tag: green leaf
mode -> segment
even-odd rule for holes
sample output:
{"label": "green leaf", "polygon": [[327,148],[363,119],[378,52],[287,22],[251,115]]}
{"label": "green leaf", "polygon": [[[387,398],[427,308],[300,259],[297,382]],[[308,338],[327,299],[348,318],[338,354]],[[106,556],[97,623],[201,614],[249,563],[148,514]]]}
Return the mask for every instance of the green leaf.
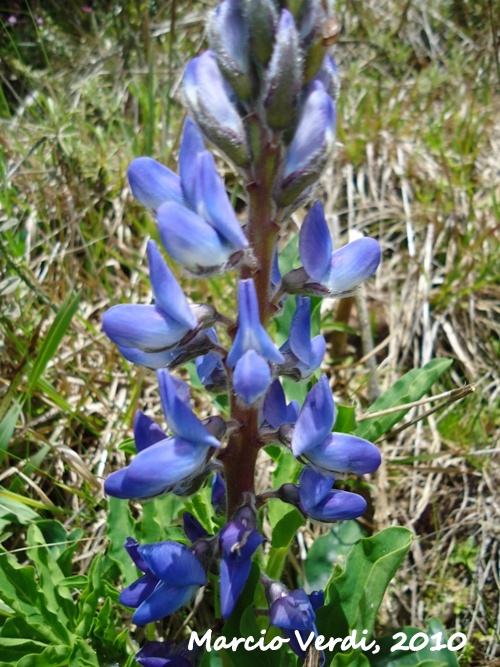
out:
{"label": "green leaf", "polygon": [[348,653],[337,653],[334,658],[330,664],[330,667],[370,667],[370,664],[368,660],[363,654],[359,653],[354,653],[350,652]]}
{"label": "green leaf", "polygon": [[[400,628],[389,636],[376,640],[380,648],[380,652],[370,658],[370,667],[458,667],[456,653],[445,648],[438,651],[431,651],[431,647],[436,645],[436,640],[431,638],[427,646],[416,651],[406,650],[390,651],[400,639],[394,640],[394,636],[397,632],[405,634],[407,638],[404,642],[404,646],[408,646],[410,639],[419,633],[423,633],[420,629],[408,626]],[[445,628],[438,619],[431,618],[426,633],[429,638],[438,633],[442,633],[441,644],[447,644],[447,634]]]}
{"label": "green leaf", "polygon": [[279,579],[286,561],[290,545],[293,540],[298,529],[305,523],[305,519],[297,509],[283,503],[279,499],[268,500],[268,517],[273,530],[272,533],[271,549],[268,556],[266,564],[266,572],[269,577],[275,579]]}
{"label": "green leaf", "polygon": [[410,548],[413,533],[403,527],[390,527],[371,537],[362,539],[353,546],[347,559],[344,572],[338,565],[326,589],[326,605],[318,611],[317,618],[318,631],[327,637],[331,635],[333,617],[335,620],[335,636],[344,636],[356,630],[360,637],[364,629],[368,631],[368,638],[372,634],[377,612],[387,587]]}
{"label": "green leaf", "polygon": [[15,429],[16,424],[22,409],[22,403],[15,401],[3,418],[0,424],[0,464],[2,463]]}
{"label": "green leaf", "polygon": [[355,412],[355,406],[337,404],[335,405],[336,411],[336,418],[334,426],[334,431],[337,432],[351,434],[355,432],[357,426]]}
{"label": "green leaf", "polygon": [[61,305],[53,322],[45,338],[29,375],[28,384],[28,391],[32,391],[35,386],[42,375],[47,365],[54,355],[61,341],[68,329],[79,304],[81,294],[77,293],[74,297],[70,291]]}
{"label": "green leaf", "polygon": [[[27,543],[30,548],[29,554],[31,559],[35,565],[38,575],[38,583],[40,588],[44,591],[49,608],[58,615],[61,621],[68,625],[69,619],[73,618],[75,613],[75,607],[73,599],[70,592],[65,587],[59,588],[59,584],[65,577],[56,560],[57,554],[52,553],[47,546],[43,535],[38,525],[32,524],[28,530],[27,537]],[[63,528],[64,537],[66,537],[66,533]]]}
{"label": "green leaf", "polygon": [[70,646],[49,646],[41,654],[35,655],[27,655],[18,662],[16,667],[66,667],[67,665],[71,650]]}
{"label": "green leaf", "polygon": [[[435,359],[426,364],[423,368],[411,370],[396,382],[391,388],[387,390],[375,401],[367,412],[367,416],[371,413],[385,410],[419,400],[426,394],[437,380],[452,364],[454,360],[446,359]],[[404,408],[401,411],[365,420],[357,426],[355,434],[370,441],[374,442],[389,430],[406,415],[409,410]]]}
{"label": "green leaf", "polygon": [[343,565],[353,545],[366,535],[357,521],[343,521],[334,525],[328,533],[315,539],[307,554],[307,559],[305,563],[305,569],[306,579],[310,590],[324,589],[330,578],[336,563]]}
{"label": "green leaf", "polygon": [[116,498],[110,497],[108,506],[107,527],[107,536],[110,541],[107,553],[108,557],[117,564],[122,573],[125,585],[131,584],[137,577],[137,569],[128,554],[123,547],[126,538],[134,534],[134,523],[130,511],[128,502]]}

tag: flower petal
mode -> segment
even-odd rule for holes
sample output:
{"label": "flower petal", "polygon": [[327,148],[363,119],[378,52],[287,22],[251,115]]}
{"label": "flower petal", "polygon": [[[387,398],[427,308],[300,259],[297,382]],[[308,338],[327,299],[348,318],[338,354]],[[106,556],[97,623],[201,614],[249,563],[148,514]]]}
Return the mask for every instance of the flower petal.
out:
{"label": "flower petal", "polygon": [[113,342],[122,347],[129,348],[138,348],[144,351],[159,351],[177,344],[185,335],[189,329],[170,317],[154,305],[132,304],[121,304],[113,307],[105,312],[102,319],[102,325],[106,334]]}
{"label": "flower petal", "polygon": [[167,201],[174,201],[183,205],[184,201],[179,176],[163,165],[151,158],[147,157],[140,157],[133,160],[128,168],[128,178],[134,197],[145,207],[156,210],[161,204]]}
{"label": "flower petal", "polygon": [[158,584],[158,578],[150,574],[145,574],[121,592],[119,598],[119,602],[124,605],[130,607],[135,608],[139,607],[142,603],[154,590]]}
{"label": "flower petal", "polygon": [[335,489],[334,489],[316,505],[307,510],[308,515],[315,520],[325,522],[330,522],[342,520],[349,520],[357,518],[363,514],[366,510],[367,504],[364,498],[357,494]]}
{"label": "flower petal", "polygon": [[201,564],[193,553],[184,545],[171,541],[165,541],[158,543],[141,545],[138,550],[140,555],[148,567],[150,572],[164,583],[170,586],[177,586],[181,587],[194,585],[201,586],[206,584],[206,575]]}
{"label": "flower petal", "polygon": [[235,366],[237,361],[242,357],[244,353],[251,349],[255,350],[261,356],[272,362],[283,363],[284,359],[265,330],[261,325],[257,297],[253,279],[239,280],[238,293],[238,308],[239,316],[237,333],[231,349],[228,355],[226,362],[230,368]]}
{"label": "flower petal", "polygon": [[177,347],[157,352],[147,352],[138,348],[126,347],[118,345],[118,348],[123,357],[132,363],[151,369],[168,368],[179,356],[183,350],[183,348]]}
{"label": "flower petal", "polygon": [[324,476],[307,465],[302,471],[299,480],[299,493],[300,503],[304,511],[307,513],[314,507],[320,503],[328,494],[332,488],[334,481],[333,476]]}
{"label": "flower petal", "polygon": [[137,452],[139,452],[167,438],[167,436],[161,427],[151,418],[143,413],[142,411],[138,410],[135,415],[134,422],[134,439]]}
{"label": "flower petal", "polygon": [[315,465],[329,471],[362,475],[375,472],[381,464],[381,456],[377,447],[370,442],[358,437],[341,433],[331,433],[321,444],[307,451],[307,458]]}
{"label": "flower petal", "polygon": [[290,592],[274,601],[270,609],[270,621],[272,625],[288,630],[312,630],[315,620],[315,614],[311,604],[306,594],[301,588]]}
{"label": "flower petal", "polygon": [[187,116],[184,125],[179,154],[179,170],[183,193],[186,200],[190,207],[194,210],[196,198],[195,194],[197,167],[197,160],[198,154],[206,150],[202,135],[194,120]]}
{"label": "flower petal", "polygon": [[207,532],[201,524],[192,514],[188,512],[183,512],[183,525],[184,531],[191,543],[195,542],[199,539],[208,536]]}
{"label": "flower petal", "polygon": [[248,242],[229,200],[223,181],[217,171],[213,155],[208,150],[198,155],[196,166],[196,212],[214,228],[224,238],[237,248],[242,249],[248,247]]}
{"label": "flower petal", "polygon": [[271,381],[271,374],[268,362],[253,350],[248,350],[237,362],[234,370],[233,379],[233,387],[237,395],[241,397],[250,406],[267,391]]}
{"label": "flower petal", "polygon": [[220,588],[221,612],[224,619],[228,618],[232,612],[243,590],[249,575],[251,568],[251,560],[231,561],[223,559],[220,566]]}
{"label": "flower petal", "polygon": [[362,282],[371,276],[376,270],[380,262],[381,250],[379,243],[374,239],[366,237],[351,242],[336,251],[331,255],[329,267],[321,280],[321,284],[327,287],[333,295],[352,291]]}
{"label": "flower petal", "polygon": [[331,258],[333,247],[330,232],[324,214],[322,206],[320,202],[316,202],[306,216],[302,224],[299,235],[299,253],[301,261],[308,275],[316,281],[321,283],[323,277],[326,273],[330,265]]}
{"label": "flower petal", "polygon": [[175,435],[192,442],[206,447],[220,447],[220,443],[207,429],[178,395],[176,384],[174,380],[166,370],[161,369],[157,371],[157,377],[159,385],[160,397],[169,428]]}
{"label": "flower petal", "polygon": [[182,265],[196,273],[205,268],[218,268],[224,265],[232,254],[236,253],[236,248],[220,236],[217,231],[197,214],[173,202],[169,202],[160,206],[157,213],[160,235],[163,246],[173,259]]}
{"label": "flower petal", "polygon": [[150,280],[156,303],[162,311],[181,324],[193,330],[197,327],[198,322],[196,317],[190,308],[183,291],[173,274],[165,262],[155,242],[150,240],[147,247],[148,259],[150,274]]}
{"label": "flower petal", "polygon": [[295,456],[299,456],[321,444],[331,432],[335,419],[335,407],[331,391],[326,376],[322,375],[318,383],[308,393],[305,400],[294,428],[292,439],[292,449]]}
{"label": "flower petal", "polygon": [[162,619],[170,615],[189,602],[196,592],[199,586],[170,586],[164,583],[160,583],[157,587],[142,603],[133,615],[131,620],[136,624],[142,626]]}

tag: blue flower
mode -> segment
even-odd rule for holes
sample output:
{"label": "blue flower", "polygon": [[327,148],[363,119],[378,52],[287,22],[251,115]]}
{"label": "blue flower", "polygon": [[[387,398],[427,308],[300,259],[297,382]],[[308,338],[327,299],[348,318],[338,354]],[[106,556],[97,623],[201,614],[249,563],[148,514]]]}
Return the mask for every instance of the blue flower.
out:
{"label": "blue flower", "polygon": [[125,499],[153,497],[171,490],[182,495],[189,491],[191,481],[204,474],[208,474],[209,470],[206,465],[211,453],[211,449],[219,447],[220,443],[200,421],[182,399],[182,388],[179,390],[175,380],[165,371],[158,371],[158,375],[162,404],[172,436],[170,437],[150,418],[138,410],[134,423],[134,437],[138,453],[128,466],[109,475],[104,484],[104,490],[108,495]]}
{"label": "blue flower", "polygon": [[188,548],[175,542],[166,541],[155,544],[140,545],[131,538],[127,538],[125,548],[136,565],[145,574],[121,592],[119,600],[123,605],[136,608],[131,620],[138,625],[144,625],[161,619],[173,613],[189,602],[199,587],[206,585],[206,575],[199,561]]}
{"label": "blue flower", "polygon": [[162,353],[167,349],[174,347],[181,341],[188,332],[196,329],[198,325],[195,307],[189,305],[177,281],[163,259],[154,241],[149,241],[148,246],[148,256],[152,288],[156,301],[155,305],[129,304],[121,304],[113,307],[104,314],[102,321],[103,328],[108,337],[129,355],[135,355],[142,360],[140,353]]}
{"label": "blue flower", "polygon": [[285,424],[292,424],[296,422],[299,412],[299,406],[298,402],[294,400],[287,404],[284,391],[280,382],[277,378],[271,385],[264,400],[263,409],[263,416],[267,423],[274,429],[278,429]]}
{"label": "blue flower", "polygon": [[216,513],[223,513],[226,508],[226,485],[224,480],[221,474],[216,472],[212,479],[211,496],[211,503]]}
{"label": "blue flower", "polygon": [[[281,583],[263,578],[264,584],[269,605],[269,614],[271,624],[281,629],[283,635],[290,640],[289,644],[291,649],[303,660],[306,656],[306,652],[302,650],[294,632],[299,632],[303,641],[307,641],[311,632],[317,637],[317,630],[315,624],[315,611],[324,604],[324,596],[322,591],[315,591],[309,596],[301,589],[291,591]],[[321,664],[324,665],[324,658],[322,654]]]}
{"label": "blue flower", "polygon": [[381,464],[381,458],[379,450],[371,443],[361,438],[351,435],[331,431],[335,422],[335,408],[332,394],[326,377],[324,374],[315,386],[311,389],[307,395],[295,425],[292,437],[292,450],[295,456],[305,456],[314,466],[331,472],[350,473],[361,475],[375,472]]}
{"label": "blue flower", "polygon": [[366,510],[366,502],[363,497],[357,494],[336,489],[332,489],[334,477],[318,472],[308,466],[301,472],[299,480],[299,498],[302,511],[314,520],[326,522],[355,519],[362,515]]}
{"label": "blue flower", "polygon": [[235,367],[233,376],[235,392],[248,404],[252,404],[265,393],[271,382],[271,374],[269,366],[266,360],[278,363],[283,363],[284,359],[261,324],[257,297],[253,280],[247,279],[239,281],[238,294],[238,300],[239,316],[237,333],[226,361],[228,367]]}
{"label": "blue flower", "polygon": [[144,157],[133,160],[128,170],[128,176],[134,196],[144,205],[156,211],[162,243],[169,254],[178,262],[195,273],[210,273],[225,265],[231,257],[248,246],[248,242],[229,200],[223,181],[217,171],[213,155],[206,150],[199,129],[191,119],[186,118],[179,155],[180,177],[153,159]]}
{"label": "blue flower", "polygon": [[193,663],[184,655],[181,654],[177,651],[182,651],[184,647],[177,647],[173,641],[160,642],[154,641],[152,642],[146,642],[139,652],[135,656],[136,662],[143,667],[193,667]]}
{"label": "blue flower", "polygon": [[[221,353],[216,352],[210,352],[207,354],[196,358],[196,370],[200,381],[208,391],[217,392],[224,390],[227,386],[227,376],[222,361]],[[217,346],[219,342],[216,332],[214,328],[206,329],[205,333]]]}
{"label": "blue flower", "polygon": [[285,363],[280,369],[280,373],[294,377],[299,376],[295,379],[308,379],[320,366],[326,350],[326,341],[322,335],[318,335],[311,339],[311,298],[296,296],[296,309],[290,325],[288,341],[280,349],[286,359]]}
{"label": "blue flower", "polygon": [[220,544],[222,552],[222,558],[220,572],[220,588],[222,617],[228,618],[232,612],[243,589],[250,573],[252,556],[264,539],[254,528],[241,521],[232,520],[220,531]]}
{"label": "blue flower", "polygon": [[301,286],[301,292],[336,297],[349,296],[365,280],[375,272],[379,264],[381,256],[380,246],[376,240],[368,237],[355,240],[333,252],[330,232],[320,203],[316,202],[308,213],[301,227],[299,238],[299,254],[305,271],[307,275]]}

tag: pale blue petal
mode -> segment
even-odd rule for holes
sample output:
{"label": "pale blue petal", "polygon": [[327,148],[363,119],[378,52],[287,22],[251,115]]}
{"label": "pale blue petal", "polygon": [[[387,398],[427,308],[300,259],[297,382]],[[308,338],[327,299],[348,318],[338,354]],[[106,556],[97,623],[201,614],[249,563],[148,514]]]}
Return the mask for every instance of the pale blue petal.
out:
{"label": "pale blue petal", "polygon": [[271,374],[269,364],[258,354],[253,350],[249,350],[240,358],[236,364],[233,376],[233,387],[237,395],[241,397],[250,406],[267,391],[271,381]]}
{"label": "pale blue petal", "polygon": [[183,348],[176,347],[158,352],[146,352],[138,348],[124,347],[119,345],[118,348],[123,357],[132,363],[148,368],[153,369],[167,368],[180,354]]}
{"label": "pale blue petal", "polygon": [[140,157],[133,160],[130,165],[127,172],[129,181],[134,197],[144,206],[151,209],[156,209],[163,203],[167,201],[174,201],[180,204],[184,203],[182,191],[179,176],[163,165],[151,158],[147,157]]}
{"label": "pale blue petal", "polygon": [[106,334],[113,342],[122,347],[129,348],[138,348],[149,352],[157,351],[177,345],[189,330],[187,327],[172,319],[160,309],[153,305],[133,304],[121,304],[113,307],[105,312],[102,319],[102,325]]}
{"label": "pale blue petal", "polygon": [[234,246],[239,249],[243,249],[248,246],[248,242],[228,197],[224,183],[217,171],[213,155],[208,151],[198,154],[196,166],[196,212]]}
{"label": "pale blue petal", "polygon": [[322,206],[320,202],[316,202],[306,216],[302,224],[299,235],[299,253],[301,261],[308,275],[316,281],[321,283],[323,277],[326,273],[330,265],[332,252],[332,244],[330,232],[324,215]]}
{"label": "pale blue petal", "polygon": [[220,236],[217,231],[197,214],[176,203],[166,203],[159,207],[157,214],[160,235],[163,246],[173,259],[187,268],[195,272],[205,268],[219,267],[225,264],[231,255],[235,253],[237,249]]}
{"label": "pale blue petal", "polygon": [[169,429],[175,434],[198,445],[202,445],[208,447],[220,447],[220,443],[205,427],[178,395],[178,391],[174,380],[166,370],[161,369],[157,371],[157,375],[160,393],[160,397]]}
{"label": "pale blue petal", "polygon": [[338,293],[348,292],[354,289],[362,282],[371,276],[376,270],[380,262],[381,250],[379,243],[375,239],[364,237],[351,242],[334,252],[331,256],[328,268],[320,283],[328,288],[333,294]]}
{"label": "pale blue petal", "polygon": [[234,367],[236,363],[247,351],[252,349],[265,358],[272,362],[283,363],[284,359],[265,330],[261,325],[257,297],[253,279],[239,280],[238,293],[238,310],[239,316],[237,333],[231,349],[228,355],[226,362],[229,367]]}
{"label": "pale blue petal", "polygon": [[187,116],[184,125],[179,154],[179,170],[181,181],[182,189],[185,198],[190,207],[194,210],[196,197],[195,196],[197,165],[197,155],[205,150],[205,144],[201,133],[194,120]]}
{"label": "pale blue petal", "polygon": [[192,330],[198,326],[197,318],[191,310],[183,291],[173,274],[165,262],[155,242],[150,239],[147,248],[151,287],[156,300],[156,304],[159,308],[173,319]]}

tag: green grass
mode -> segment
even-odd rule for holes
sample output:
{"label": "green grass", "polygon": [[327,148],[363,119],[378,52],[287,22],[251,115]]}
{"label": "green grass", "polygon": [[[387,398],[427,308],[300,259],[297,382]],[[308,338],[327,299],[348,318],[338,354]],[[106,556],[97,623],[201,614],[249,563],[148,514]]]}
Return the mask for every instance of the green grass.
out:
{"label": "green grass", "polygon": [[[368,289],[376,345],[390,334],[390,342],[377,356],[379,385],[384,389],[414,365],[423,366],[429,356],[455,358],[453,369],[435,388],[435,394],[475,382],[477,392],[385,442],[385,475],[374,482],[372,531],[389,524],[412,525],[420,543],[402,570],[379,619],[380,631],[406,622],[423,627],[436,614],[448,628],[469,631],[471,644],[460,664],[478,665],[497,652],[498,584],[492,573],[498,566],[496,507],[491,497],[500,480],[495,454],[474,453],[495,448],[500,417],[498,360],[500,176],[500,71],[493,38],[500,19],[489,0],[431,0],[421,3],[344,1],[337,7],[344,27],[336,51],[343,79],[339,105],[339,148],[319,192],[343,229],[352,224],[381,239],[385,251],[383,267]],[[1,541],[8,550],[27,549],[26,526],[35,519],[21,512],[34,510],[39,518],[60,520],[68,531],[81,529],[73,574],[87,574],[93,553],[104,550],[107,502],[98,486],[107,454],[116,465],[118,444],[130,435],[131,420],[137,406],[159,413],[153,374],[127,365],[101,332],[100,319],[107,306],[149,298],[144,237],[155,234],[154,223],[131,197],[126,185],[126,167],[133,157],[148,153],[174,168],[184,110],[178,86],[183,65],[203,47],[203,13],[212,3],[151,2],[100,3],[90,15],[83,15],[80,3],[47,3],[21,13],[16,27],[5,25],[10,12],[1,10],[0,165],[0,431],[1,491],[14,507],[4,508],[0,494]],[[335,367],[337,395],[367,406],[366,369],[354,363],[361,355],[358,336],[350,334],[343,360],[354,364],[345,370]],[[233,310],[232,278],[184,283],[194,300],[217,300],[225,313]],[[324,316],[334,329],[358,330],[357,318],[335,325],[335,312]],[[106,587],[118,583],[120,571],[107,560]],[[412,257],[405,225],[410,212],[416,252]],[[99,647],[105,632],[100,625],[92,631]],[[210,410],[197,391],[197,407]]]}

